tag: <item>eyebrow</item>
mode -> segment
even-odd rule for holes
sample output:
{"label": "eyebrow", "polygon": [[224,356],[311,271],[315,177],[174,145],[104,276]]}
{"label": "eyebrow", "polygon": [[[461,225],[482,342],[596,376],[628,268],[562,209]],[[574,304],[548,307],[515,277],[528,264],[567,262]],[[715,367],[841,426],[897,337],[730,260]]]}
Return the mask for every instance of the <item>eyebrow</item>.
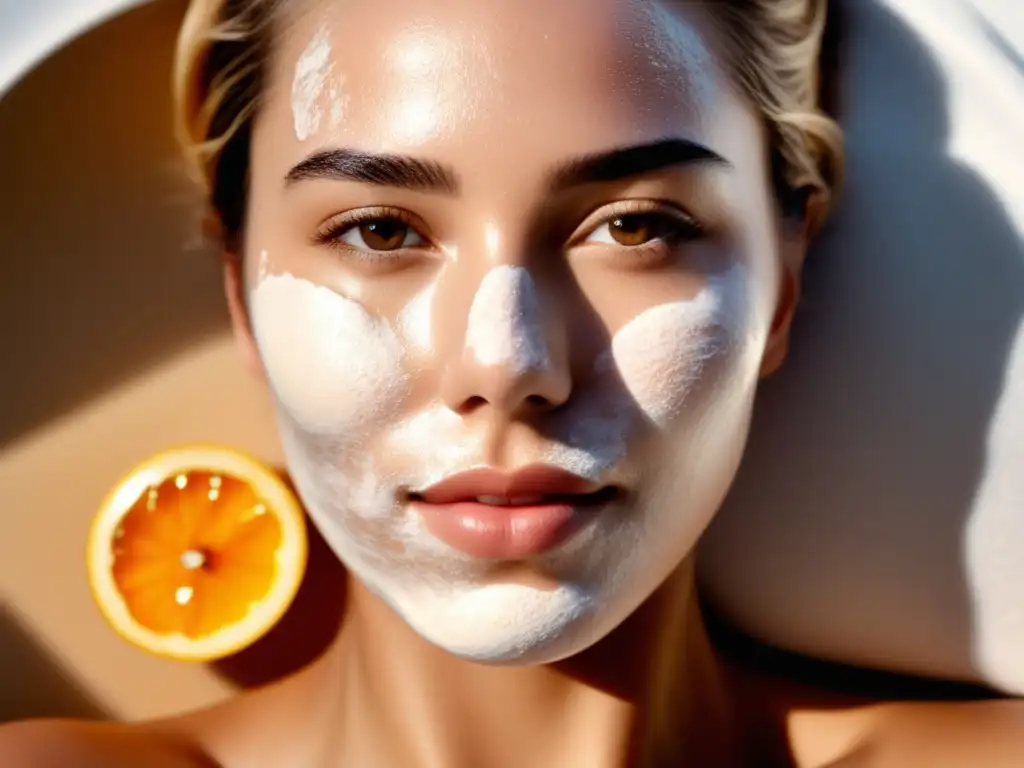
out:
{"label": "eyebrow", "polygon": [[615,182],[675,167],[702,164],[718,165],[732,167],[727,160],[712,150],[696,142],[681,138],[667,138],[654,142],[617,148],[572,159],[556,168],[549,179],[549,186],[554,191],[564,191],[570,188],[587,184]]}
{"label": "eyebrow", "polygon": [[442,164],[409,156],[389,154],[373,154],[350,149],[333,148],[316,152],[293,167],[285,177],[286,186],[291,186],[300,181],[318,179],[358,182],[407,189],[415,191],[441,193],[455,196],[459,191],[459,181],[453,170]]}
{"label": "eyebrow", "polygon": [[[453,196],[459,194],[461,186],[458,176],[452,168],[438,162],[402,155],[369,153],[343,148],[320,150],[294,166],[285,177],[286,186],[291,186],[301,181],[318,179],[357,182]],[[589,184],[614,182],[678,166],[709,164],[730,167],[730,163],[714,151],[696,142],[681,138],[668,138],[653,142],[616,148],[571,159],[557,166],[549,176],[548,187],[553,193]]]}

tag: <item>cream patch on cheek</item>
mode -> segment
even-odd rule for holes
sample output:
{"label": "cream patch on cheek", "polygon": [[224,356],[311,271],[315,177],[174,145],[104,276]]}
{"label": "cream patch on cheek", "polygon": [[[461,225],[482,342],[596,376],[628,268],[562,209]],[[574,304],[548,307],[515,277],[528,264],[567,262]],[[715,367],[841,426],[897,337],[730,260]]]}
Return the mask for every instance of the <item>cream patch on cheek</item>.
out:
{"label": "cream patch on cheek", "polygon": [[615,333],[609,349],[595,360],[592,375],[578,397],[575,408],[566,412],[566,421],[553,423],[552,428],[559,441],[549,446],[544,459],[550,463],[599,482],[604,480],[627,453],[629,434],[636,429],[634,421],[638,411],[658,428],[665,428],[682,407],[711,359],[728,349],[742,320],[742,307],[738,300],[743,271],[735,267],[725,275],[714,279],[693,299],[662,304],[643,311]]}
{"label": "cream patch on cheek", "polygon": [[670,302],[647,309],[619,330],[612,339],[611,349],[598,363],[599,369],[614,366],[627,390],[645,415],[659,428],[664,428],[680,409],[712,358],[729,348],[737,313],[742,310],[732,301],[734,282],[742,271],[735,267],[726,276],[712,280],[697,296],[688,301]]}
{"label": "cream patch on cheek", "polygon": [[282,406],[302,429],[309,433],[356,437],[360,427],[372,422],[402,399],[407,385],[403,364],[403,346],[388,323],[370,315],[359,304],[328,289],[287,274],[266,276],[252,292],[251,304],[255,336],[273,388]]}
{"label": "cream patch on cheek", "polygon": [[469,312],[465,343],[467,352],[482,366],[506,366],[513,375],[546,368],[549,364],[549,355],[544,335],[539,298],[528,270],[517,266],[503,265],[491,269],[481,282]]}

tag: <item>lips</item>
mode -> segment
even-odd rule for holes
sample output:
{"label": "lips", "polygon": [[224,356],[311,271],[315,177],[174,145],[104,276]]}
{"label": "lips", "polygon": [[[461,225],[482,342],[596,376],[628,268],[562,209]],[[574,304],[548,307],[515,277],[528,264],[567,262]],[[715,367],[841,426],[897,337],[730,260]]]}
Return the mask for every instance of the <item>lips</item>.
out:
{"label": "lips", "polygon": [[593,516],[595,510],[608,502],[616,494],[613,488],[600,486],[564,470],[546,465],[534,465],[512,473],[486,468],[475,469],[449,477],[435,485],[410,495],[410,501],[433,535],[454,548],[475,557],[503,560],[523,559],[552,549],[565,541]]}
{"label": "lips", "polygon": [[600,490],[600,486],[567,471],[546,465],[532,465],[511,474],[488,468],[480,468],[453,475],[417,494],[424,502],[431,504],[447,504],[470,501],[484,498],[498,500],[481,503],[509,504],[534,503],[546,497],[567,496],[584,496]]}

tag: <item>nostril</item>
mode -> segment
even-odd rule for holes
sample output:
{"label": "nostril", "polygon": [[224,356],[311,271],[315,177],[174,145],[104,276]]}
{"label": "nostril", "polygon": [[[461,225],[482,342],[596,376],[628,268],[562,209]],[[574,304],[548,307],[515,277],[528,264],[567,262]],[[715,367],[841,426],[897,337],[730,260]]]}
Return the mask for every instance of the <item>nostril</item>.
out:
{"label": "nostril", "polygon": [[550,408],[552,404],[548,399],[541,395],[531,394],[526,399],[527,404],[533,408],[538,409],[545,409]]}
{"label": "nostril", "polygon": [[474,395],[465,400],[458,409],[458,411],[464,414],[471,413],[484,406],[487,405],[488,401],[484,396]]}

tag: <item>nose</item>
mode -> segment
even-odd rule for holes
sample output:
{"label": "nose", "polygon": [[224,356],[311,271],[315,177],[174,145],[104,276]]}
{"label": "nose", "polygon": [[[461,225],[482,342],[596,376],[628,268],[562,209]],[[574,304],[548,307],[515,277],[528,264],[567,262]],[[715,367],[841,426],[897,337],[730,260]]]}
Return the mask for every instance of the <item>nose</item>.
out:
{"label": "nose", "polygon": [[569,398],[572,386],[565,336],[556,306],[544,306],[529,270],[523,266],[501,265],[490,269],[479,283],[468,312],[463,347],[447,368],[442,383],[442,396],[450,409],[464,414],[483,408],[491,408],[508,418],[556,408]]}

